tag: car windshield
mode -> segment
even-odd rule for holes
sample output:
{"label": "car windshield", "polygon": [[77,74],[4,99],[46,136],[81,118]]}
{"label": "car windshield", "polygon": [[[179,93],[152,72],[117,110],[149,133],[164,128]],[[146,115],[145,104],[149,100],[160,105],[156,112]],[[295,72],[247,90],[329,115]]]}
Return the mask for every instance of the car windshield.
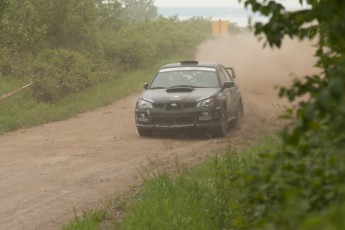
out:
{"label": "car windshield", "polygon": [[219,87],[219,84],[215,68],[201,67],[178,67],[172,68],[161,69],[154,79],[150,86],[151,89],[160,88],[188,87],[199,88],[215,88]]}

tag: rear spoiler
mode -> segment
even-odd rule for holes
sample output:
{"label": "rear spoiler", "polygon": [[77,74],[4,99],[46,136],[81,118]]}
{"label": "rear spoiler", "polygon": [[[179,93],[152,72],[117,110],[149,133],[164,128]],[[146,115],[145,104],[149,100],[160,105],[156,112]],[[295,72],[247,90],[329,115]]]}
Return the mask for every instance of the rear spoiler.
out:
{"label": "rear spoiler", "polygon": [[180,64],[183,65],[191,65],[192,64],[196,65],[200,62],[196,61],[181,61]]}

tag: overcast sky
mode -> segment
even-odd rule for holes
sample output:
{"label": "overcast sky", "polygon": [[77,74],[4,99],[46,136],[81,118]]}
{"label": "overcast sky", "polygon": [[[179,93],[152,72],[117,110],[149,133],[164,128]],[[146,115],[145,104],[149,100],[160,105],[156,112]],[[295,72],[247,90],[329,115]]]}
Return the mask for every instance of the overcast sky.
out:
{"label": "overcast sky", "polygon": [[[238,3],[238,0],[155,0],[155,5],[159,7],[235,7],[239,7],[243,6],[243,4],[244,0],[242,0],[241,4]],[[300,0],[277,0],[281,2],[287,7],[295,8],[300,6],[299,1]]]}

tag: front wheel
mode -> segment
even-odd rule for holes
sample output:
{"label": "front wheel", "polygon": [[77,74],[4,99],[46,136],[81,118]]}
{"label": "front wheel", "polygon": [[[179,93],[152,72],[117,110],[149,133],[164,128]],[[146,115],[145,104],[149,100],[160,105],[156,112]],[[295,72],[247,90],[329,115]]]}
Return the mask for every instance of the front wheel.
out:
{"label": "front wheel", "polygon": [[235,126],[234,124],[235,128],[241,128],[241,125],[243,121],[244,114],[244,110],[242,101],[239,101],[237,108],[236,115]]}
{"label": "front wheel", "polygon": [[225,137],[227,134],[229,126],[227,112],[226,113],[226,109],[223,105],[222,111],[221,109],[221,114],[219,127],[214,128],[212,131],[213,136],[218,137]]}

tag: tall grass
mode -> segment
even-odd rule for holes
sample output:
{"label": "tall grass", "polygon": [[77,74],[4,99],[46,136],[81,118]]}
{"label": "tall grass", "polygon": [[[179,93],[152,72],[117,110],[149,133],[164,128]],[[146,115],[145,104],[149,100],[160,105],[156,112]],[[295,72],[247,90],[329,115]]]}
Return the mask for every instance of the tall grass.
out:
{"label": "tall grass", "polygon": [[[102,82],[79,93],[67,96],[54,103],[49,103],[37,102],[32,96],[32,90],[28,88],[4,100],[0,101],[0,133],[12,131],[17,129],[65,119],[86,111],[109,104],[118,99],[140,91],[145,81],[150,81],[159,67],[165,63],[177,61],[175,58],[168,60],[162,60],[155,65],[139,71],[130,71],[116,74],[110,81]],[[26,84],[21,81],[13,79],[0,78],[1,88],[2,95]]]}
{"label": "tall grass", "polygon": [[75,213],[75,218],[70,224],[63,227],[63,230],[74,230],[72,229],[85,230],[98,229],[100,225],[106,218],[106,214],[104,211],[100,210],[95,210],[97,211],[92,211],[84,212],[82,216],[83,217],[78,217]]}
{"label": "tall grass", "polygon": [[2,77],[0,74],[0,96],[1,96],[10,92],[28,83],[21,79],[5,77]]}
{"label": "tall grass", "polygon": [[[146,175],[142,186],[137,194],[126,201],[121,207],[126,211],[121,219],[113,217],[112,221],[113,225],[107,228],[102,229],[208,229],[231,229],[243,223],[243,215],[240,201],[246,193],[245,181],[242,179],[246,174],[254,165],[259,163],[259,155],[278,149],[279,143],[271,138],[267,138],[255,146],[253,146],[239,152],[229,147],[218,152],[217,156],[210,158],[198,166],[191,168],[182,167],[177,161],[176,174],[171,175],[171,172],[161,172],[160,174]],[[87,216],[77,221],[89,222],[90,217]],[[88,229],[99,229],[103,222],[99,222],[95,228],[85,228]],[[68,229],[79,229],[70,227],[76,222],[72,222],[68,225]],[[107,214],[107,221],[111,220],[111,216]]]}
{"label": "tall grass", "polygon": [[145,179],[143,187],[140,193],[132,203],[120,224],[120,229],[225,229],[232,228],[243,222],[243,216],[240,210],[241,203],[239,203],[246,191],[245,184],[242,179],[253,166],[259,162],[258,155],[266,153],[268,151],[275,151],[278,147],[278,143],[271,139],[267,139],[256,146],[240,152],[235,151],[230,148],[218,153],[219,155],[208,160],[202,164],[191,169],[180,169],[176,177],[169,176],[168,173],[164,173],[152,179]]}

